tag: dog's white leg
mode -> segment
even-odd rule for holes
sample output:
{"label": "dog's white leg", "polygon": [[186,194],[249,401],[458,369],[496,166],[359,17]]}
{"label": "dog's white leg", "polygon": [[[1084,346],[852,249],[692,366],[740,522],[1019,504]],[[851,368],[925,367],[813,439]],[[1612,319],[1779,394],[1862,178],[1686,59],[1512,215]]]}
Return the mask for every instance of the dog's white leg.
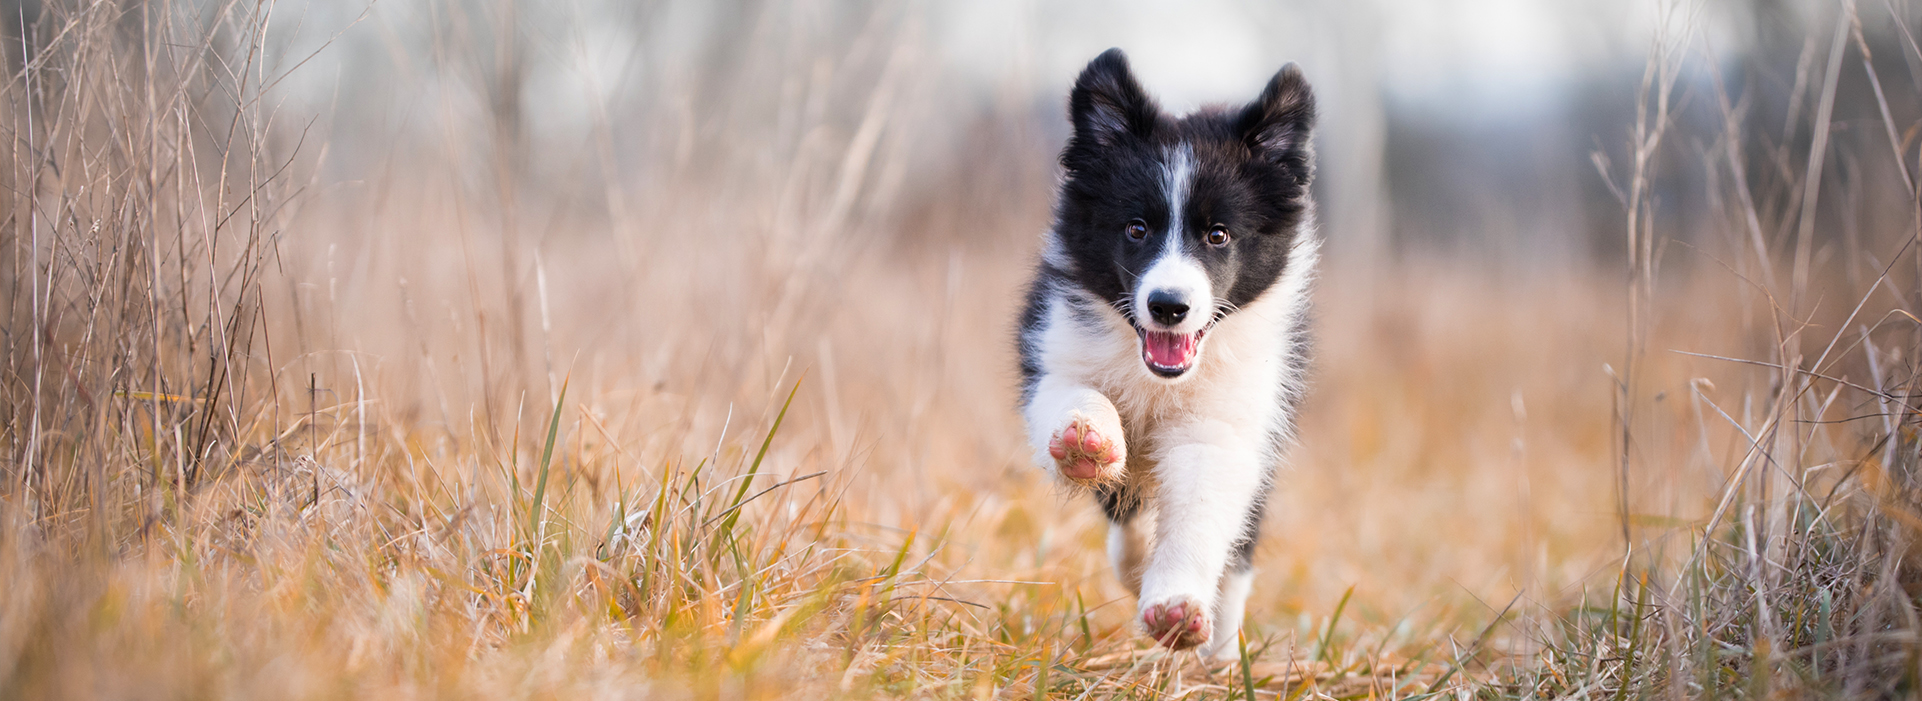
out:
{"label": "dog's white leg", "polygon": [[1214,614],[1213,634],[1201,652],[1202,656],[1212,659],[1223,659],[1235,657],[1239,652],[1236,643],[1244,615],[1246,600],[1251,592],[1256,572],[1251,568],[1235,570],[1231,568],[1221,579],[1217,605]]}
{"label": "dog's white leg", "polygon": [[1118,482],[1123,474],[1126,461],[1126,448],[1120,418],[1112,402],[1105,396],[1090,387],[1051,374],[1040,377],[1031,399],[1024,409],[1034,462],[1064,482],[1085,486]]}
{"label": "dog's white leg", "polygon": [[1208,642],[1216,633],[1211,619],[1217,607],[1218,590],[1237,541],[1244,535],[1250,511],[1262,487],[1262,470],[1257,451],[1237,438],[1235,432],[1223,422],[1208,422],[1180,432],[1188,440],[1209,440],[1176,445],[1164,451],[1155,469],[1155,500],[1158,513],[1153,548],[1143,577],[1139,611],[1144,628],[1153,637],[1171,648],[1184,649]]}

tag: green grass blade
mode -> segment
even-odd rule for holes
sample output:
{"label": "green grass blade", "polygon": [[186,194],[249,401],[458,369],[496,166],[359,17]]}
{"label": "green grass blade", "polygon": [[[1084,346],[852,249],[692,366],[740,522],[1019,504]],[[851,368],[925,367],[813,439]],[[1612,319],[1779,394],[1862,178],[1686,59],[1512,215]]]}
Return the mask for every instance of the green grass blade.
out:
{"label": "green grass blade", "polygon": [[1621,680],[1615,696],[1616,701],[1622,701],[1627,698],[1633,682],[1638,653],[1642,645],[1641,632],[1650,587],[1645,574],[1638,581],[1639,587],[1629,634],[1629,646],[1626,652]]}
{"label": "green grass blade", "polygon": [[536,487],[529,513],[529,538],[533,540],[531,549],[538,550],[541,534],[539,527],[543,519],[545,507],[544,499],[548,481],[553,451],[556,444],[559,423],[563,414],[568,386],[568,381],[564,380],[553,412],[542,453]]}
{"label": "green grass blade", "polygon": [[1355,586],[1351,585],[1340,600],[1329,621],[1322,637],[1317,646],[1312,660],[1318,662],[1323,661],[1332,639],[1336,627],[1354,591]]}
{"label": "green grass blade", "polygon": [[1245,697],[1249,701],[1255,701],[1256,697],[1255,693],[1256,685],[1252,675],[1252,659],[1247,644],[1247,637],[1245,633],[1238,631],[1237,636],[1240,669]]}
{"label": "green grass blade", "polygon": [[1038,701],[1046,701],[1050,687],[1049,678],[1050,669],[1053,664],[1054,652],[1051,646],[1044,649],[1042,658],[1036,663],[1037,671],[1033,697]]}
{"label": "green grass blade", "polygon": [[[739,486],[729,506],[731,509],[741,504],[745,498],[770,448],[772,441],[779,430],[805,376],[797,379],[765,437],[747,472],[742,478]],[[740,515],[740,510],[736,509],[723,520],[720,532],[724,534],[731,532]]]}

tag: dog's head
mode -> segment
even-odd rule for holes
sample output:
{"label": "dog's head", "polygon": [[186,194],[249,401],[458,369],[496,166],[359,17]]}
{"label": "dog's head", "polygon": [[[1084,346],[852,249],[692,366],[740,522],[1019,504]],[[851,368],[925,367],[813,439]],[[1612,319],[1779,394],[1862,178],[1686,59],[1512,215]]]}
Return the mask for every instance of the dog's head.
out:
{"label": "dog's head", "polygon": [[1179,119],[1163,113],[1131,74],[1124,53],[1114,48],[1094,59],[1079,76],[1069,101],[1074,133],[1060,159],[1066,171],[1047,257],[1087,292],[1104,300],[1131,322],[1140,338],[1143,361],[1154,376],[1179,379],[1200,361],[1203,341],[1215,324],[1264,293],[1280,279],[1299,225],[1307,215],[1314,158],[1309,140],[1314,117],[1313,95],[1300,70],[1291,63],[1279,70],[1256,101],[1235,109],[1209,108]]}

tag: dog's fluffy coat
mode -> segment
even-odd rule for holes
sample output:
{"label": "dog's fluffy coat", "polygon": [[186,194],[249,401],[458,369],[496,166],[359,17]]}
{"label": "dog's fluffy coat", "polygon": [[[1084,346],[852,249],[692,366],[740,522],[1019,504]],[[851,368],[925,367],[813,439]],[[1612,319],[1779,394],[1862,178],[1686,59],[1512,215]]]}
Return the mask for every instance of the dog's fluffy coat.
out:
{"label": "dog's fluffy coat", "polygon": [[1313,94],[1295,65],[1284,66],[1254,102],[1236,109],[1210,108],[1180,118],[1163,114],[1135,80],[1120,49],[1097,56],[1081,74],[1070,96],[1073,136],[1060,157],[1066,173],[1018,334],[1024,416],[1037,463],[1062,481],[1093,493],[1111,521],[1109,551],[1118,575],[1138,597],[1140,624],[1162,644],[1217,655],[1231,650],[1254,575],[1250,561],[1266,496],[1292,434],[1292,410],[1302,386],[1307,298],[1319,250],[1309,190],[1314,168],[1310,137],[1314,116]]}

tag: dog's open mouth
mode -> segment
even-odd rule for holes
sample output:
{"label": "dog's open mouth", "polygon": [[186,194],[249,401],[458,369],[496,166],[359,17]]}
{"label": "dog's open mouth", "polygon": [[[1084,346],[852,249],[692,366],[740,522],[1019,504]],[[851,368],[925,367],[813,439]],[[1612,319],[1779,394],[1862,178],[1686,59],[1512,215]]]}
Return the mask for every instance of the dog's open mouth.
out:
{"label": "dog's open mouth", "polygon": [[1147,367],[1158,376],[1169,378],[1180,376],[1192,368],[1199,358],[1201,343],[1204,337],[1215,325],[1211,322],[1200,330],[1187,334],[1165,331],[1150,330],[1137,327],[1142,343],[1142,356]]}

